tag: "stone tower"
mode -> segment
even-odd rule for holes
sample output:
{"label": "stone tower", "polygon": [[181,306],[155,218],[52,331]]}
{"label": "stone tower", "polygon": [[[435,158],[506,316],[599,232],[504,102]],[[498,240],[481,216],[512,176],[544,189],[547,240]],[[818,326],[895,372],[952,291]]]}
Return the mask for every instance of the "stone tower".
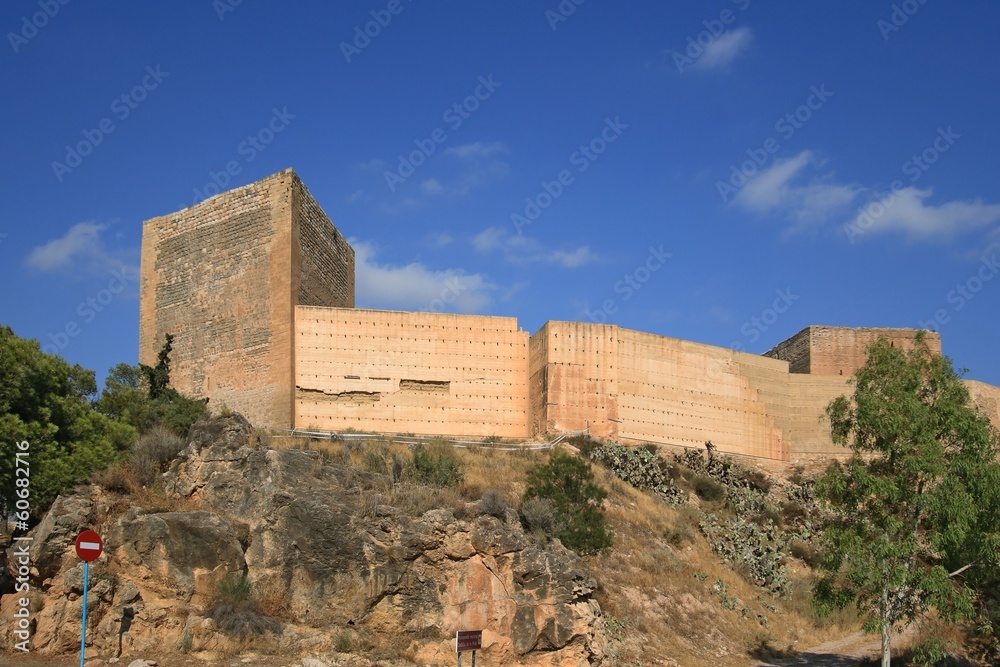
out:
{"label": "stone tower", "polygon": [[153,365],[167,333],[173,334],[171,385],[185,395],[209,398],[216,407],[223,404],[246,415],[255,424],[291,424],[294,412],[294,355],[295,311],[296,305],[354,308],[354,251],[331,222],[292,169],[288,169],[256,182],[221,194],[184,210],[145,221],[143,230],[140,295],[140,362]]}

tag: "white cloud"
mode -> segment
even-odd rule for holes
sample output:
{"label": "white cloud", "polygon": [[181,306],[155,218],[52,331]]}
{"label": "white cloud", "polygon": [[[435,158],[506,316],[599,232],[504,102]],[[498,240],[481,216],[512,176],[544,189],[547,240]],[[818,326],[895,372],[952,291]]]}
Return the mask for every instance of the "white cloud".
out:
{"label": "white cloud", "polygon": [[433,270],[415,261],[403,266],[392,266],[378,263],[375,258],[376,250],[372,244],[350,239],[351,244],[355,250],[356,286],[359,307],[391,308],[411,310],[453,310],[459,312],[479,312],[491,303],[493,294],[498,288],[480,274],[469,274],[460,269]]}
{"label": "white cloud", "polygon": [[524,235],[513,235],[501,228],[489,227],[472,238],[472,246],[481,253],[487,253],[497,250],[501,251],[508,262],[521,264],[530,263],[551,263],[567,268],[576,268],[598,260],[599,256],[587,246],[582,246],[572,250],[545,250],[539,241]]}
{"label": "white cloud", "polygon": [[794,157],[776,161],[774,165],[751,178],[738,193],[734,200],[738,205],[761,214],[771,213],[776,211],[784,213],[794,221],[792,231],[823,223],[844,212],[864,189],[857,186],[833,182],[829,177],[817,177],[802,185],[796,182],[806,167],[816,162],[812,153],[806,149]]}
{"label": "white cloud", "polygon": [[445,154],[456,156],[463,159],[478,158],[487,158],[496,153],[508,154],[511,151],[501,142],[486,143],[478,142],[472,143],[446,149]]}
{"label": "white cloud", "polygon": [[741,27],[734,30],[725,32],[705,47],[704,52],[695,62],[691,69],[705,71],[722,68],[728,65],[748,49],[753,39],[753,31],[747,27]]}
{"label": "white cloud", "polygon": [[925,202],[934,192],[930,188],[922,190],[911,186],[884,195],[881,199],[863,206],[858,215],[846,225],[856,230],[873,231],[900,231],[914,238],[923,238],[947,236],[984,227],[1000,220],[1000,205],[984,203],[980,200],[946,202],[937,206]]}
{"label": "white cloud", "polygon": [[79,223],[71,227],[63,236],[36,247],[29,253],[25,264],[31,268],[43,271],[52,271],[67,270],[79,274],[103,275],[115,271],[128,270],[137,274],[139,269],[135,265],[135,252],[127,250],[109,250],[102,236],[111,225],[89,221]]}
{"label": "white cloud", "polygon": [[550,253],[550,260],[567,268],[575,268],[597,260],[597,255],[590,250],[588,246],[582,246],[574,250],[569,252],[558,250]]}
{"label": "white cloud", "polygon": [[443,190],[441,183],[434,178],[425,180],[421,184],[421,190],[426,194],[432,195],[441,193]]}
{"label": "white cloud", "polygon": [[380,170],[384,168],[386,164],[384,160],[378,158],[374,158],[355,165],[357,169],[366,170]]}
{"label": "white cloud", "polygon": [[345,199],[348,204],[352,204],[365,199],[365,195],[364,191],[359,189],[354,192]]}
{"label": "white cloud", "polygon": [[443,247],[449,245],[455,241],[454,237],[447,233],[443,232],[431,234],[428,240],[431,246],[436,247]]}

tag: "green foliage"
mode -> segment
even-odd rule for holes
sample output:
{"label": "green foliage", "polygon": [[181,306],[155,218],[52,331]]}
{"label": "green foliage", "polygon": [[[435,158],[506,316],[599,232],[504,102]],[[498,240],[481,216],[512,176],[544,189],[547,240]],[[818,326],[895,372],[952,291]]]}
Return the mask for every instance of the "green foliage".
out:
{"label": "green foliage", "polygon": [[683,496],[675,484],[670,472],[671,466],[659,456],[655,449],[646,447],[631,449],[615,444],[606,444],[591,450],[590,457],[608,468],[619,478],[636,488],[650,491],[667,502],[676,503],[682,502]]}
{"label": "green foliage", "polygon": [[[97,392],[94,373],[77,365],[71,366],[59,356],[42,353],[38,341],[18,338],[9,327],[0,327],[0,433],[4,434],[0,446],[0,510],[4,516],[16,507],[19,489],[27,488],[32,516],[39,517],[57,496],[87,478],[92,471],[104,468],[119,458],[138,434],[135,428],[92,410],[88,399]],[[21,458],[29,464],[30,487],[16,486],[15,455],[19,442],[27,442],[28,457]]]}
{"label": "green foliage", "polygon": [[972,616],[976,589],[996,579],[1000,556],[1000,470],[995,458],[1000,450],[1000,437],[984,415],[971,404],[969,394],[947,358],[933,354],[919,337],[917,348],[906,353],[881,339],[868,349],[868,362],[854,375],[854,399],[841,396],[827,407],[833,441],[851,448],[855,456],[845,464],[833,463],[817,485],[817,491],[839,515],[824,532],[822,564],[826,574],[817,582],[813,597],[822,613],[853,602],[864,617],[864,630],[883,633],[885,656],[889,651],[886,629],[906,625],[928,609],[935,608],[942,619],[952,621]]}
{"label": "green foliage", "polygon": [[563,528],[557,535],[565,546],[580,553],[593,553],[611,547],[612,537],[605,526],[605,517],[600,505],[608,493],[594,481],[593,471],[587,462],[577,457],[554,451],[547,463],[537,465],[530,470],[523,499],[540,498],[551,500]]}
{"label": "green foliage", "polygon": [[692,477],[691,482],[696,494],[702,500],[710,502],[716,502],[724,500],[726,496],[726,489],[723,485],[706,475],[699,474]]}
{"label": "green foliage", "polygon": [[94,402],[94,408],[104,415],[130,424],[141,432],[145,432],[158,423],[170,429],[179,436],[185,437],[190,427],[206,413],[206,401],[188,398],[162,383],[169,383],[169,358],[172,336],[168,336],[168,342],[160,352],[160,361],[155,369],[144,365],[132,366],[122,363],[110,370],[101,397]]}
{"label": "green foliage", "polygon": [[152,367],[142,364],[139,365],[140,371],[146,380],[148,388],[148,396],[152,401],[162,396],[169,386],[169,368],[170,362],[169,357],[172,347],[173,335],[166,333],[164,345],[158,354],[158,358],[156,366]]}
{"label": "green foliage", "polygon": [[410,479],[417,483],[439,486],[457,486],[463,479],[463,475],[458,458],[453,448],[445,443],[437,442],[428,445],[419,443],[413,447],[412,458],[407,467],[407,472]]}

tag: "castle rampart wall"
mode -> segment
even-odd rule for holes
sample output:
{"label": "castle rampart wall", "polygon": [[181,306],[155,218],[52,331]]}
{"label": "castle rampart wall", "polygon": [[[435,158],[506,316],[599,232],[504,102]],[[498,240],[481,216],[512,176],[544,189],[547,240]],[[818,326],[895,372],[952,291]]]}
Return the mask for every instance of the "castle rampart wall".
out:
{"label": "castle rampart wall", "polygon": [[528,396],[528,333],[518,330],[515,318],[355,309],[336,309],[299,306],[296,310],[296,374],[295,427],[334,431],[350,428],[365,431],[460,436],[523,438],[530,436]]}

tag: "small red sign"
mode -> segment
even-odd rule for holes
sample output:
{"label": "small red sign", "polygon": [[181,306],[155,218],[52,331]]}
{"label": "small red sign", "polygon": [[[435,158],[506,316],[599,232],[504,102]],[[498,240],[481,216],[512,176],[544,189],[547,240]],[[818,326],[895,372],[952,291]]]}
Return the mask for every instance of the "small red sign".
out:
{"label": "small red sign", "polygon": [[98,559],[103,550],[103,542],[100,536],[95,532],[91,530],[85,530],[77,536],[75,543],[75,549],[78,556],[85,561],[89,562]]}
{"label": "small red sign", "polygon": [[459,653],[466,651],[472,651],[481,650],[482,644],[482,630],[476,630],[472,631],[456,631],[456,652]]}

